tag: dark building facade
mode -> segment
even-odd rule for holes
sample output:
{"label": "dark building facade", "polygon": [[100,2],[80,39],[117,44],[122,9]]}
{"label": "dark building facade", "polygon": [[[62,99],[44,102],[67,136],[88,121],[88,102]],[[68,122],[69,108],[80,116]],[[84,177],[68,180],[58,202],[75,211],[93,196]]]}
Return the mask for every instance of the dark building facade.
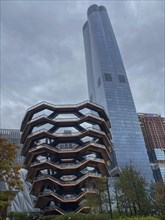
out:
{"label": "dark building facade", "polygon": [[87,72],[88,89],[89,93],[90,101],[101,104],[107,112],[112,126],[111,130],[114,144],[117,161],[120,168],[124,168],[128,164],[132,163],[139,172],[149,181],[153,180],[153,177],[148,157],[139,123],[133,99],[128,80],[123,63],[113,29],[109,19],[108,14],[104,6],[93,5],[89,7],[87,14],[87,20],[83,27],[83,31],[85,52]]}
{"label": "dark building facade", "polygon": [[109,167],[111,163],[110,153],[111,151],[111,144],[110,123],[108,117],[102,107],[91,103],[87,101],[77,105],[59,106],[44,102],[41,103],[28,109],[23,120],[21,128],[22,134],[21,141],[23,144],[23,148],[22,153],[25,157],[24,167],[28,170],[27,176],[27,180],[32,183],[31,193],[36,196],[35,207],[40,208],[44,215],[53,214],[63,214],[68,211],[79,212],[85,212],[89,207],[83,206],[83,201],[86,195],[96,193],[95,188],[90,186],[89,189],[87,182],[100,179],[103,176],[109,176]]}
{"label": "dark building facade", "polygon": [[161,181],[165,182],[165,118],[160,115],[156,114],[142,113],[138,113],[138,119],[139,117],[140,124],[142,131],[144,137],[145,143],[149,157],[152,168],[154,175],[155,181],[157,182]]}

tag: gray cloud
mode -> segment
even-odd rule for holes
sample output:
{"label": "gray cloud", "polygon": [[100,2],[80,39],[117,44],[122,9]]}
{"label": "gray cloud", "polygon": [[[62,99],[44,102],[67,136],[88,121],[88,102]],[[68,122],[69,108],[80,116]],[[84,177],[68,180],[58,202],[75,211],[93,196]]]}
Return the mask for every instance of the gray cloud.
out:
{"label": "gray cloud", "polygon": [[163,31],[164,25],[163,2],[159,1],[59,1],[1,1],[1,18],[2,22],[1,29],[1,65],[1,122],[0,126],[3,128],[19,128],[22,119],[25,113],[27,108],[43,100],[57,104],[68,103],[77,103],[82,101],[88,99],[85,62],[82,33],[82,27],[86,19],[86,12],[89,5],[96,3],[106,7],[110,17],[117,39],[125,65],[137,110],[141,112],[152,112],[164,114],[163,110],[164,100],[163,94],[164,82],[164,65],[163,61],[164,57],[164,38]]}

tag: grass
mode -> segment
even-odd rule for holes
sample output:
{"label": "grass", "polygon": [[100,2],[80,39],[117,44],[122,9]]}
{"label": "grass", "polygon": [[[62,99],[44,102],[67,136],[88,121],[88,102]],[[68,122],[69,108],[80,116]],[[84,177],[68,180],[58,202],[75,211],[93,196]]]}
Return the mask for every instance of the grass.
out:
{"label": "grass", "polygon": [[[86,214],[80,213],[76,214],[74,213],[70,213],[62,216],[46,216],[45,215],[44,220],[111,220],[110,215],[109,213],[99,214]],[[12,220],[13,215],[14,216],[16,220],[38,220],[39,218],[38,219],[39,214],[37,213],[27,213],[13,212],[9,214],[10,219]],[[114,214],[113,216],[113,220],[165,220],[165,216],[157,216],[137,217],[121,217],[117,215]]]}

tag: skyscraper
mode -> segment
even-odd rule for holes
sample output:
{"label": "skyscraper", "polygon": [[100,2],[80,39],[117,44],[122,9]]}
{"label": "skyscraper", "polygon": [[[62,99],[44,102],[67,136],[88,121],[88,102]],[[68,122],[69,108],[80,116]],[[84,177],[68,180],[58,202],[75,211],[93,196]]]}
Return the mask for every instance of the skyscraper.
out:
{"label": "skyscraper", "polygon": [[165,150],[165,118],[160,115],[156,114],[142,113],[138,113],[138,117],[140,122],[141,127],[145,142],[147,149],[147,150],[151,150],[155,148],[160,148],[164,150]]}
{"label": "skyscraper", "polygon": [[127,77],[121,56],[111,24],[106,10],[104,6],[93,5],[89,7],[87,14],[88,19],[83,27],[83,31],[85,50],[87,72],[88,86],[90,101],[97,103],[103,106],[108,113],[111,122],[112,128],[113,141],[115,146],[115,151],[118,164],[123,169],[127,164],[132,163],[149,182],[153,177],[149,161],[142,134],[137,116],[135,107]]}
{"label": "skyscraper", "polygon": [[144,138],[145,143],[149,157],[154,176],[156,182],[165,182],[165,118],[160,116],[161,115],[156,114],[138,113],[138,117],[140,122],[141,127]]}

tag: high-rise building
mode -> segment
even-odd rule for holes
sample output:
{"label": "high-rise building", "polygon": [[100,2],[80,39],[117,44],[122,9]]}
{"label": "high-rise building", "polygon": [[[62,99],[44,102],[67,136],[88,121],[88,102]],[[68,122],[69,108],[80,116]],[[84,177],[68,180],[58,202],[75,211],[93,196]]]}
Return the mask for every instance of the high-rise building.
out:
{"label": "high-rise building", "polygon": [[[76,212],[76,213],[85,211],[88,207],[83,204],[86,195],[96,193],[94,182],[96,182],[103,176],[109,176],[109,166],[111,163],[110,153],[111,149],[111,136],[109,128],[110,126],[109,120],[107,115],[102,107],[88,101],[75,105],[57,106],[49,103],[43,102],[30,108],[23,119],[21,128],[22,134],[21,140],[24,145],[22,153],[25,157],[24,166],[28,170],[26,179],[32,183],[31,193],[37,197],[35,207],[39,208],[43,211],[43,215],[56,214],[63,214],[69,211]],[[95,114],[90,113],[91,109]]]}
{"label": "high-rise building", "polygon": [[12,143],[16,144],[19,147],[16,155],[15,162],[15,163],[19,164],[23,164],[24,158],[25,157],[21,156],[22,145],[20,144],[20,140],[21,134],[19,129],[0,129],[0,135],[1,135],[6,138],[6,139]]}
{"label": "high-rise building", "polygon": [[140,122],[141,127],[147,149],[147,150],[151,150],[155,148],[160,148],[165,150],[165,118],[158,114],[139,113],[138,113],[138,117]]}
{"label": "high-rise building", "polygon": [[90,101],[101,104],[108,113],[112,128],[111,130],[118,164],[123,169],[127,164],[132,163],[148,181],[153,180],[153,176],[144,142],[137,115],[134,103],[129,84],[123,63],[112,27],[106,10],[104,6],[93,5],[89,7],[87,14],[88,19],[87,20],[83,27],[83,31],[85,50],[89,96]]}
{"label": "high-rise building", "polygon": [[140,123],[146,146],[154,176],[156,182],[160,182],[161,181],[165,182],[165,118],[160,115],[156,114],[140,113],[138,113],[138,116]]}

